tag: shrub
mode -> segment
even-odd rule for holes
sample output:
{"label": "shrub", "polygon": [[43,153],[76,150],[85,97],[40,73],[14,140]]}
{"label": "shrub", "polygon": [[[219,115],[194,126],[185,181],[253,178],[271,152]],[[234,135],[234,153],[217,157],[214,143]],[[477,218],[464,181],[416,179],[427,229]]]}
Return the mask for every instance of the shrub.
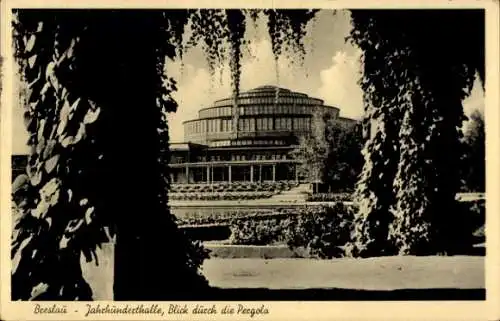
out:
{"label": "shrub", "polygon": [[283,231],[282,223],[287,220],[271,219],[266,220],[257,220],[253,221],[249,220],[240,220],[231,226],[230,244],[249,245],[271,245],[282,241],[283,236],[282,229]]}
{"label": "shrub", "polygon": [[353,214],[351,208],[340,203],[333,206],[318,206],[303,208],[297,208],[293,210],[283,210],[272,218],[256,220],[240,219],[236,219],[231,226],[231,236],[230,240],[232,244],[250,245],[269,245],[277,243],[285,243],[291,248],[303,247],[309,250],[311,256],[322,258],[340,257],[344,255],[341,246],[345,245],[350,239],[351,226]]}
{"label": "shrub", "polygon": [[[319,258],[328,258],[349,256],[347,245],[351,243],[351,233],[354,227],[353,218],[356,210],[355,206],[337,203],[333,205],[326,205],[290,208],[277,210],[272,213],[248,213],[234,216],[231,221],[231,236],[230,240],[232,244],[257,245],[269,245],[277,243],[287,244],[292,250],[301,247],[306,248],[311,256]],[[456,244],[456,254],[470,254],[474,244],[483,243],[485,239],[484,231],[485,215],[485,200],[480,200],[457,202],[456,220],[450,223],[443,235],[451,237]]]}
{"label": "shrub", "polygon": [[312,194],[308,194],[306,200],[310,202],[341,202],[352,201],[352,194],[350,193],[316,193]]}
{"label": "shrub", "polygon": [[209,184],[171,184],[171,192],[176,193],[203,192],[201,193],[220,192],[279,192],[287,190],[298,184],[294,182],[282,181],[275,182],[231,182],[233,183],[224,182]]}
{"label": "shrub", "polygon": [[176,192],[169,195],[169,200],[195,201],[229,200],[246,200],[263,199],[270,198],[274,193],[264,191],[254,192],[241,192],[186,192],[182,193]]}
{"label": "shrub", "polygon": [[485,227],[485,200],[472,200],[470,201],[466,201],[458,202],[457,211],[454,222],[450,222],[450,226],[453,230],[454,241],[457,254],[467,254],[475,244],[481,243],[485,242],[484,225]]}

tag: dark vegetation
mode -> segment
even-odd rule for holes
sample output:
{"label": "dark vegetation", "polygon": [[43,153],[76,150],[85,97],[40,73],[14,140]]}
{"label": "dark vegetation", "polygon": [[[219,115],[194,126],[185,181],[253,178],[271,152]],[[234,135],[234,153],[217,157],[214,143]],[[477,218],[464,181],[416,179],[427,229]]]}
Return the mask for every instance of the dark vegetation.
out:
{"label": "dark vegetation", "polygon": [[[311,257],[326,259],[350,256],[348,246],[352,240],[353,233],[355,228],[354,222],[355,206],[337,203],[333,205],[323,205],[271,210],[242,211],[234,213],[195,215],[181,218],[178,222],[182,228],[187,227],[192,237],[204,240],[226,240],[228,244],[243,245],[268,245],[285,244],[292,249],[299,248],[305,248]],[[474,246],[485,242],[484,226],[485,222],[485,200],[460,202],[457,211],[453,213],[455,219],[449,223],[451,229],[455,229],[465,238],[458,240],[463,251],[456,254],[469,255],[474,255],[478,253]]]}
{"label": "dark vegetation", "polygon": [[[165,67],[165,58],[181,58],[186,49],[181,42],[186,24],[192,23],[193,31],[188,47],[200,42],[211,68],[229,58],[235,113],[237,109],[246,18],[253,21],[261,14],[267,15],[274,56],[292,55],[299,64],[304,56],[303,40],[307,24],[318,10],[213,10],[132,11],[124,10],[15,10],[13,23],[15,52],[25,86],[23,104],[31,149],[27,169],[29,182],[15,218],[12,245],[12,300],[92,300],[92,291],[82,276],[80,254],[97,263],[95,249],[112,236],[116,237],[114,284],[114,300],[157,300],[180,299],[193,292],[203,295],[209,286],[198,269],[207,255],[198,243],[190,241],[178,227],[168,208],[169,175],[168,126],[165,113],[176,111],[177,105],[170,95],[177,87]],[[455,254],[468,251],[472,226],[455,197],[461,186],[459,171],[463,147],[461,127],[463,116],[462,100],[469,95],[476,73],[484,83],[484,10],[351,10],[353,26],[350,40],[363,51],[364,67],[361,84],[364,92],[365,112],[363,123],[363,164],[356,187],[353,232],[348,253],[354,256]],[[319,230],[319,244],[325,244],[324,254],[336,241],[328,231]],[[130,142],[140,142],[130,154]],[[308,231],[307,220],[300,224]],[[143,171],[129,171],[135,167]]]}

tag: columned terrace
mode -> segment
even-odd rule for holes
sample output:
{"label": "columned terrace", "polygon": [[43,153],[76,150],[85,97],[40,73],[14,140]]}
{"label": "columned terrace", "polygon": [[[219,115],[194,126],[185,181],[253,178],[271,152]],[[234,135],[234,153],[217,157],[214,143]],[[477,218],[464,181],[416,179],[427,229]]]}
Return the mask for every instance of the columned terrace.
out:
{"label": "columned terrace", "polygon": [[186,184],[193,183],[201,183],[226,182],[245,181],[243,182],[287,181],[294,180],[298,183],[299,179],[297,168],[299,161],[287,159],[277,159],[273,160],[252,160],[230,161],[218,161],[170,164],[171,172],[171,179],[172,183],[182,183]]}

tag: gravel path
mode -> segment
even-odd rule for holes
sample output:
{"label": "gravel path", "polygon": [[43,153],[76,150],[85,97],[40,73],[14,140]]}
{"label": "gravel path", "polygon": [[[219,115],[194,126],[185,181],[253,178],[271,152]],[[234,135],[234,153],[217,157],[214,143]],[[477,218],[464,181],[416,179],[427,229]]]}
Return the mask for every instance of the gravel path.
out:
{"label": "gravel path", "polygon": [[476,256],[432,257],[389,257],[362,259],[313,260],[309,259],[220,259],[214,258],[204,261],[203,272],[212,286],[224,288],[238,288],[300,289],[309,288],[333,288],[377,290],[413,289],[436,288],[478,289],[485,289],[484,273],[484,257]]}

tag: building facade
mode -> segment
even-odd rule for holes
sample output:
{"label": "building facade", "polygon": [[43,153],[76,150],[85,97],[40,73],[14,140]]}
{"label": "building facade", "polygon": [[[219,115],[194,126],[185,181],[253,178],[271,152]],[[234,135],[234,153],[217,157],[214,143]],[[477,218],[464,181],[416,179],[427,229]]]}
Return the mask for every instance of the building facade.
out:
{"label": "building facade", "polygon": [[184,143],[171,143],[170,148],[172,153],[171,164],[171,179],[173,183],[200,183],[246,181],[253,182],[287,180],[300,180],[296,167],[299,161],[290,157],[290,153],[297,145],[301,136],[310,135],[315,112],[327,113],[336,120],[340,126],[352,126],[356,124],[356,120],[339,117],[339,108],[325,105],[323,100],[310,97],[308,95],[272,86],[262,86],[239,94],[236,105],[231,97],[215,101],[213,105],[200,110],[196,119],[184,121]]}
{"label": "building facade", "polygon": [[[251,182],[301,180],[295,167],[301,161],[291,158],[290,153],[297,145],[301,136],[309,135],[313,126],[313,117],[317,112],[330,114],[337,122],[339,126],[354,126],[357,121],[339,116],[339,108],[325,105],[323,100],[310,97],[304,94],[272,86],[262,86],[239,94],[236,105],[231,98],[215,101],[212,106],[200,110],[196,119],[184,121],[184,143],[171,143],[169,147],[171,152],[170,169],[171,181],[178,184],[246,181]],[[26,171],[27,155],[13,155],[12,161],[13,179]]]}

